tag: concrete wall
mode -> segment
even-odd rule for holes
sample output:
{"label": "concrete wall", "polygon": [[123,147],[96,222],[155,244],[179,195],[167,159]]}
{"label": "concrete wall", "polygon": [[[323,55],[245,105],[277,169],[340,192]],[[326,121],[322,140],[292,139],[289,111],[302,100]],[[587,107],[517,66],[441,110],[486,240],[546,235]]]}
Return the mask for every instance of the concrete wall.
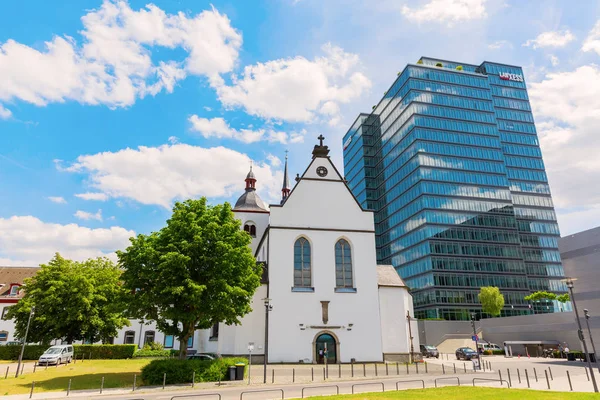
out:
{"label": "concrete wall", "polygon": [[441,321],[419,320],[418,324],[420,343],[423,344],[437,346],[445,340],[449,339],[471,337],[473,334],[473,330],[470,321]]}

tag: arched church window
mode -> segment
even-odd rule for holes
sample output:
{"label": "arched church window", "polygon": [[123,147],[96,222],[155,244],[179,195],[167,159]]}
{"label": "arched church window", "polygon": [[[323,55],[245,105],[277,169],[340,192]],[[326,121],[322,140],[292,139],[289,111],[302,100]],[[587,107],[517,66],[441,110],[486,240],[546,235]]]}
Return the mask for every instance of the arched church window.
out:
{"label": "arched church window", "polygon": [[336,288],[353,288],[352,263],[351,252],[351,248],[348,242],[344,239],[340,239],[335,245],[336,279]]}
{"label": "arched church window", "polygon": [[311,251],[310,244],[306,238],[300,237],[302,238],[297,239],[294,246],[294,287],[311,287]]}
{"label": "arched church window", "polygon": [[256,227],[253,222],[249,222],[244,225],[244,231],[245,231],[251,235],[252,237],[256,237]]}

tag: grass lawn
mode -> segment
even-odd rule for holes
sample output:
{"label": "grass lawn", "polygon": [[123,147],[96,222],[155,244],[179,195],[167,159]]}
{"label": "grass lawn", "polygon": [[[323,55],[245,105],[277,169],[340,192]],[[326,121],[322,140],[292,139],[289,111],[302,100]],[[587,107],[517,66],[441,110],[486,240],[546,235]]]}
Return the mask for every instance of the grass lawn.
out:
{"label": "grass lawn", "polygon": [[368,399],[394,399],[409,400],[438,399],[442,400],[453,399],[462,400],[466,399],[471,400],[491,400],[495,399],[510,400],[514,399],[541,400],[600,399],[600,395],[589,393],[578,393],[550,392],[534,390],[507,389],[495,388],[482,388],[464,386],[462,387],[449,387],[413,390],[392,391],[383,393],[366,393],[362,394],[316,397],[310,399],[321,400],[355,399],[359,400]]}
{"label": "grass lawn", "polygon": [[0,377],[0,396],[26,393],[30,392],[31,384],[35,379],[35,391],[66,391],[69,379],[72,379],[71,390],[91,389],[100,388],[102,377],[105,377],[104,388],[129,387],[133,385],[133,376],[137,373],[137,386],[142,383],[140,378],[141,368],[152,360],[146,359],[128,359],[126,360],[92,360],[74,363],[57,368],[50,367],[46,370],[40,367],[35,373],[27,372],[18,378],[10,377],[5,380],[4,376]]}

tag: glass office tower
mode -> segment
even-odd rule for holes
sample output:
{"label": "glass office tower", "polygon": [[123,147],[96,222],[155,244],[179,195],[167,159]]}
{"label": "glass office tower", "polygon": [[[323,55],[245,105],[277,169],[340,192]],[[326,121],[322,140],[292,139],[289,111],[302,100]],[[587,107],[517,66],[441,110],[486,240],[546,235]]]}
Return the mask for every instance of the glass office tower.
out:
{"label": "glass office tower", "polygon": [[370,114],[361,113],[343,139],[345,179],[362,206],[375,211],[375,217],[378,263],[393,265],[412,291],[416,317],[467,320],[474,311],[479,319],[484,316],[477,296],[481,286],[497,286],[502,291],[506,303],[502,316],[570,310],[570,305],[551,301],[529,303],[523,299],[529,294],[541,290],[562,294],[567,290],[561,280],[564,274],[558,249],[559,231],[521,67],[486,62],[478,66],[422,57],[417,63],[407,65]]}

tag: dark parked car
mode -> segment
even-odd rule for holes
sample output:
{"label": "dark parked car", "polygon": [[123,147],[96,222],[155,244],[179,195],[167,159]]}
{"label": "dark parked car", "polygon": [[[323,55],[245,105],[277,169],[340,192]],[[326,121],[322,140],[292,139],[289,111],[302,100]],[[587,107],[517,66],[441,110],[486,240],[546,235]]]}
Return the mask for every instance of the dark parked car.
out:
{"label": "dark parked car", "polygon": [[438,349],[434,346],[426,345],[420,345],[420,350],[423,356],[428,358],[432,357],[439,358],[439,353]]}
{"label": "dark parked car", "polygon": [[478,353],[474,350],[468,347],[463,347],[456,350],[456,354],[457,360],[462,360],[460,359],[466,360],[470,360],[474,358],[479,358],[479,357]]}

